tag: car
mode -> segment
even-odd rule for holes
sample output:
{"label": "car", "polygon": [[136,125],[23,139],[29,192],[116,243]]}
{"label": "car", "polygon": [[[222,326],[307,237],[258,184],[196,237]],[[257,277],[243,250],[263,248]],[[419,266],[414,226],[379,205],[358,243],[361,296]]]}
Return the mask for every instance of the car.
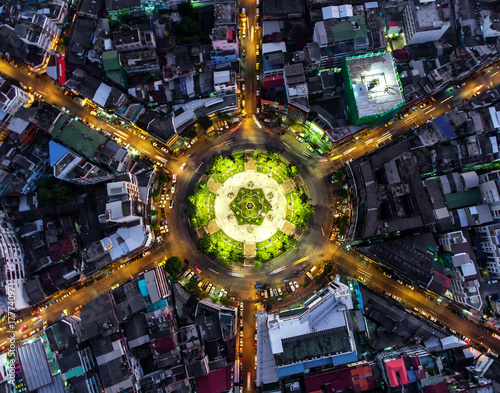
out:
{"label": "car", "polygon": [[174,194],[176,190],[176,184],[173,184],[171,188],[171,193]]}
{"label": "car", "polygon": [[294,284],[296,290],[300,289],[299,288],[299,285],[296,280],[293,284]]}
{"label": "car", "polygon": [[187,164],[188,163],[183,163],[180,168],[182,170],[184,170],[186,168]]}
{"label": "car", "polygon": [[177,179],[177,175],[175,174],[173,174],[172,177],[172,182],[175,183],[176,183]]}
{"label": "car", "polygon": [[168,153],[168,149],[165,147],[161,146],[160,149],[162,151]]}
{"label": "car", "polygon": [[243,306],[244,308],[243,302],[240,302],[239,304],[239,308],[242,313],[243,311]]}
{"label": "car", "polygon": [[260,90],[257,90],[256,92],[256,96],[260,96]]}
{"label": "car", "polygon": [[306,147],[310,152],[314,152],[314,148],[312,146],[308,145]]}
{"label": "car", "polygon": [[298,136],[296,136],[295,139],[300,142],[302,142],[300,143],[304,142],[304,139],[302,137]]}
{"label": "car", "polygon": [[245,90],[245,83],[242,83],[241,88],[242,92],[246,91]]}
{"label": "car", "polygon": [[22,326],[19,332],[21,333],[25,331],[28,327],[28,325],[26,324]]}
{"label": "car", "polygon": [[282,291],[281,288],[278,288],[277,290],[280,297],[282,295]]}
{"label": "car", "polygon": [[174,200],[171,200],[169,206],[170,209],[173,209],[174,207]]}
{"label": "car", "polygon": [[201,269],[196,265],[194,267],[195,271],[199,274],[201,273]]}
{"label": "car", "polygon": [[137,135],[140,136],[138,137],[144,140],[148,139],[147,138],[145,135],[141,134]]}

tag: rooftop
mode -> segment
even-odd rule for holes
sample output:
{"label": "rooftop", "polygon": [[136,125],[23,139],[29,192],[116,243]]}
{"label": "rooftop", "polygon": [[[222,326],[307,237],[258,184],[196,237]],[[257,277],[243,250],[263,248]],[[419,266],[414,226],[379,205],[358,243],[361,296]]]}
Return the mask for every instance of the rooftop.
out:
{"label": "rooftop", "polygon": [[346,62],[357,108],[359,119],[368,116],[382,114],[394,108],[404,102],[401,90],[400,82],[395,69],[392,56],[389,52],[372,55],[366,55],[348,58]]}

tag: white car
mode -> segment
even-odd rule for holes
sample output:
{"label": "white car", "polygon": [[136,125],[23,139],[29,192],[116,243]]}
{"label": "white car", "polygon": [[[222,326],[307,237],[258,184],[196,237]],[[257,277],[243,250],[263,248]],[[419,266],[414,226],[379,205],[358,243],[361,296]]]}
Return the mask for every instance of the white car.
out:
{"label": "white car", "polygon": [[186,168],[187,164],[188,163],[183,163],[180,168],[182,170]]}
{"label": "white car", "polygon": [[173,174],[172,177],[172,182],[175,183],[176,183],[177,179],[177,178],[176,174]]}
{"label": "white car", "polygon": [[295,281],[293,284],[294,284],[297,291],[299,288],[299,284]]}

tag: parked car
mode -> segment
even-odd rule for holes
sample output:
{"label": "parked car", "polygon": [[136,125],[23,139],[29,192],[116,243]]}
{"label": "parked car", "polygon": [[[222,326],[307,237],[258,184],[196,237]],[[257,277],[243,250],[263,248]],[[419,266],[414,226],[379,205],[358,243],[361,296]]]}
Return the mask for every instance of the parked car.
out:
{"label": "parked car", "polygon": [[171,200],[169,206],[170,209],[173,209],[174,207],[174,200]]}

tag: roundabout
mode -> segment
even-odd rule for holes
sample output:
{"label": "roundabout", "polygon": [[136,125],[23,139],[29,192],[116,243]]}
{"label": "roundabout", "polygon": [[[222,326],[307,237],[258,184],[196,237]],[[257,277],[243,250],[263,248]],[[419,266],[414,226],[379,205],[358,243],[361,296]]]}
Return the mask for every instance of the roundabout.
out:
{"label": "roundabout", "polygon": [[224,156],[214,156],[205,174],[195,186],[193,194],[188,197],[188,210],[191,224],[196,230],[198,251],[215,258],[221,265],[226,266],[232,264],[258,267],[262,264],[280,256],[289,250],[296,248],[308,220],[314,215],[314,209],[311,205],[297,168],[273,152],[247,151]]}

